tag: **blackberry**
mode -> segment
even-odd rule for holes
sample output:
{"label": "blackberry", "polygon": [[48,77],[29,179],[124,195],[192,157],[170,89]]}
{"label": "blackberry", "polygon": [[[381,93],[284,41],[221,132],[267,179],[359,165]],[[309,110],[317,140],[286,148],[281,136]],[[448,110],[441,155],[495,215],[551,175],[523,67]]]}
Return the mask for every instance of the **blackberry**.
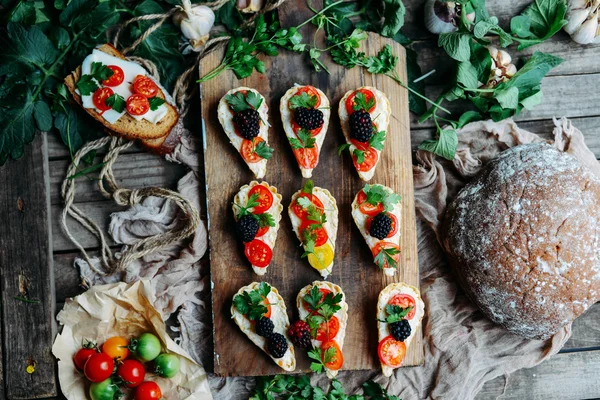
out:
{"label": "blackberry", "polygon": [[350,130],[350,134],[351,138],[360,142],[368,142],[371,138],[373,134],[373,126],[370,114],[364,110],[359,110],[354,112],[350,116],[349,120]]}
{"label": "blackberry", "polygon": [[274,325],[273,321],[269,318],[265,317],[262,317],[261,319],[256,322],[255,330],[258,335],[262,336],[267,338],[273,333]]}
{"label": "blackberry", "polygon": [[248,242],[252,241],[255,237],[259,229],[259,224],[257,220],[251,215],[246,215],[238,219],[236,226],[236,232],[243,242]]}
{"label": "blackberry", "polygon": [[276,333],[272,333],[268,338],[268,343],[267,345],[269,353],[275,358],[282,358],[286,353],[288,348],[288,344],[286,339],[283,334]]}
{"label": "blackberry", "polygon": [[293,323],[288,330],[288,335],[290,339],[294,345],[300,348],[306,349],[311,346],[311,339],[310,328],[308,324],[304,321],[298,320]]}
{"label": "blackberry", "polygon": [[297,124],[302,128],[308,130],[312,130],[320,128],[324,124],[324,120],[322,111],[315,109],[309,109],[304,107],[300,107],[295,110],[294,119]]}
{"label": "blackberry", "polygon": [[408,320],[404,319],[403,320],[390,324],[391,334],[395,340],[404,342],[402,341],[406,340],[410,336],[411,332],[411,328]]}
{"label": "blackberry", "polygon": [[259,135],[260,129],[259,125],[260,117],[258,111],[251,109],[247,109],[234,114],[233,121],[237,128],[240,135],[244,138],[250,140],[255,137]]}
{"label": "blackberry", "polygon": [[370,225],[369,234],[374,237],[380,240],[386,239],[392,229],[392,219],[389,215],[383,212],[376,215],[372,220]]}

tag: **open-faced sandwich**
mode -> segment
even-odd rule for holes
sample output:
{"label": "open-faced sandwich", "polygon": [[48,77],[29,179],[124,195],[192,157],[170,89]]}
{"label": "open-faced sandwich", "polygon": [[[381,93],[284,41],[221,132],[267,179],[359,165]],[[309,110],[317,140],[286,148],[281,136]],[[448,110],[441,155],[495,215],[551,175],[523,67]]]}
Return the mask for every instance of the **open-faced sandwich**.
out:
{"label": "open-faced sandwich", "polygon": [[252,181],[247,185],[242,186],[234,199],[233,210],[236,223],[236,232],[244,243],[245,255],[251,264],[255,274],[264,275],[272,258],[272,252],[276,240],[283,207],[281,203],[282,198],[275,187],[263,182]]}
{"label": "open-faced sandwich", "polygon": [[76,102],[82,106],[88,114],[104,125],[109,132],[129,139],[140,139],[142,145],[152,151],[159,153],[171,152],[179,140],[178,134],[172,129],[180,118],[173,100],[166,90],[140,65],[129,61],[110,44],[105,44],[93,50],[84,60],[81,66],[65,78],[64,82]]}
{"label": "open-faced sandwich", "polygon": [[317,270],[325,278],[332,272],[338,224],[338,210],[335,199],[328,190],[313,186],[313,180],[308,180],[302,189],[293,195],[288,210],[293,229],[304,249],[303,258],[307,257],[311,266]]}
{"label": "open-faced sandwich", "polygon": [[243,287],[234,295],[231,309],[232,317],[241,330],[253,342],[270,356],[278,366],[287,371],[293,371],[296,366],[296,362],[293,344],[287,339],[286,334],[289,327],[289,321],[284,301],[276,289],[264,282],[254,282],[249,285]]}
{"label": "open-faced sandwich", "polygon": [[392,283],[381,291],[377,303],[378,336],[379,340],[378,353],[384,376],[391,376],[394,369],[402,366],[407,351],[421,323],[424,313],[424,304],[420,297],[419,291],[415,287],[402,283]]}
{"label": "open-faced sandwich", "polygon": [[311,178],[313,169],[317,166],[322,145],[326,135],[331,111],[329,100],[321,90],[309,85],[303,86],[296,84],[285,93],[280,102],[281,118],[285,132],[304,178]]}
{"label": "open-faced sandwich", "polygon": [[288,334],[293,343],[302,348],[313,348],[309,352],[309,356],[313,361],[311,365],[312,370],[320,374],[324,368],[330,378],[334,377],[343,365],[344,357],[342,352],[348,319],[348,306],[343,292],[340,286],[324,281],[315,281],[303,288],[297,295],[297,305],[300,319],[290,326]]}
{"label": "open-faced sandwich", "polygon": [[218,118],[231,143],[241,155],[248,166],[258,179],[263,178],[266,172],[267,160],[271,158],[273,151],[268,144],[268,107],[264,98],[258,91],[244,86],[228,91],[218,103]]}
{"label": "open-faced sandwich", "polygon": [[352,204],[352,216],[358,228],[363,236],[373,255],[375,264],[387,275],[395,275],[400,258],[400,252],[401,196],[393,192],[391,188],[379,184],[371,185],[367,184],[356,196]]}
{"label": "open-faced sandwich", "polygon": [[346,143],[339,148],[339,153],[346,149],[350,151],[354,165],[361,179],[368,182],[373,176],[386,140],[386,133],[391,114],[391,108],[390,103],[384,93],[373,87],[362,87],[345,93],[339,104],[339,116]]}

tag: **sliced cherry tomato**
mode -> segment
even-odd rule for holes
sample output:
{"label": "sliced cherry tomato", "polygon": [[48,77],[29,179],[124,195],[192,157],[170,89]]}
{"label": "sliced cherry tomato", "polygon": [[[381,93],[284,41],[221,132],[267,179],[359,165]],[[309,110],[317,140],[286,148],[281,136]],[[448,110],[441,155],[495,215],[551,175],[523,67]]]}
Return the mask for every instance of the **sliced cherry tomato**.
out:
{"label": "sliced cherry tomato", "polygon": [[88,380],[95,383],[101,382],[107,379],[112,375],[114,368],[114,360],[108,355],[104,353],[95,353],[88,359],[85,365],[84,369],[84,373]]}
{"label": "sliced cherry tomato", "polygon": [[349,115],[353,113],[355,111],[353,107],[355,103],[355,99],[357,92],[360,92],[365,95],[367,103],[372,99],[374,100],[374,104],[373,105],[368,111],[369,113],[373,112],[376,107],[376,99],[374,93],[367,89],[361,89],[357,91],[356,91],[349,96],[348,97],[346,101],[346,108],[347,112]]}
{"label": "sliced cherry tomato", "polygon": [[355,166],[358,171],[365,172],[370,170],[374,167],[377,162],[379,156],[377,152],[374,148],[368,148],[367,150],[363,150],[364,152],[364,161],[360,164],[357,163],[357,158],[353,154],[353,161]]}
{"label": "sliced cherry tomato", "polygon": [[118,86],[124,81],[124,73],[122,69],[118,66],[116,65],[108,65],[108,68],[113,71],[113,75],[107,79],[102,82],[104,86],[109,86],[113,87]]}
{"label": "sliced cherry tomato", "polygon": [[[322,295],[321,299],[319,303],[322,303],[327,295],[327,294],[332,293],[332,291],[328,289],[324,288],[319,288],[319,292],[320,291]],[[313,312],[312,308],[307,302],[303,301],[305,309],[310,312]]]}
{"label": "sliced cherry tomato", "polygon": [[148,99],[142,95],[138,94],[133,94],[126,100],[126,109],[129,114],[136,116],[145,115],[143,114],[147,113],[150,107]]}
{"label": "sliced cherry tomato", "polygon": [[321,324],[317,331],[316,339],[323,342],[327,342],[334,339],[338,333],[340,328],[340,323],[337,317],[333,316],[330,320]]}
{"label": "sliced cherry tomato", "polygon": [[399,341],[395,340],[391,335],[386,337],[379,343],[378,348],[378,354],[380,359],[382,363],[392,368],[396,368],[401,366],[406,354],[406,346],[404,342]]}
{"label": "sliced cherry tomato", "polygon": [[267,312],[263,315],[263,317],[268,318],[270,318],[272,313],[272,309],[270,303],[269,305],[269,300],[266,298],[265,297],[264,304],[265,304],[267,308]]}
{"label": "sliced cherry tomato", "polygon": [[144,365],[138,361],[132,359],[128,359],[118,366],[117,370],[117,374],[123,381],[128,388],[133,388],[139,386],[144,380],[146,372]]}
{"label": "sliced cherry tomato", "polygon": [[333,249],[329,243],[324,244],[323,246],[315,247],[313,252],[309,254],[307,258],[309,262],[312,267],[318,270],[322,270],[328,267],[332,262],[334,258],[334,254]]}
{"label": "sliced cherry tomato", "polygon": [[416,304],[415,300],[411,295],[405,294],[397,294],[391,298],[388,302],[388,304],[393,305],[399,306],[402,308],[412,307],[411,311],[407,315],[404,319],[411,320],[415,316],[416,312]]}
{"label": "sliced cherry tomato", "polygon": [[142,75],[138,75],[134,80],[133,87],[134,92],[143,96],[147,98],[151,98],[157,95],[159,90],[157,85],[151,78]]}
{"label": "sliced cherry tomato", "polygon": [[255,237],[261,237],[263,236],[269,231],[270,227],[271,226],[265,225],[267,226],[261,227],[259,229]]}
{"label": "sliced cherry tomato", "polygon": [[255,266],[261,268],[267,267],[271,261],[272,257],[272,251],[270,247],[262,241],[255,239],[245,244],[245,254],[248,260]]}
{"label": "sliced cherry tomato", "polygon": [[384,211],[384,207],[382,203],[378,203],[377,205],[373,205],[367,202],[367,197],[365,193],[361,190],[357,197],[357,202],[359,206],[360,211],[364,214],[370,216],[374,216]]}
{"label": "sliced cherry tomato", "polygon": [[325,368],[326,367],[331,370],[339,370],[343,366],[344,360],[343,354],[341,350],[335,340],[332,340],[325,343],[321,346],[322,352],[322,358],[323,362],[325,362],[324,357],[326,350],[330,348],[335,348],[335,354],[330,361],[325,363]]}
{"label": "sliced cherry tomato", "polygon": [[298,163],[301,168],[310,169],[315,168],[318,163],[318,159],[319,157],[317,144],[315,142],[314,147],[310,148],[304,148],[294,149],[293,152],[296,158]]}
{"label": "sliced cherry tomato", "polygon": [[299,229],[302,238],[304,238],[304,233],[307,229],[311,233],[316,235],[315,244],[316,247],[322,246],[326,243],[329,238],[328,234],[324,227],[318,227],[314,226],[315,222],[316,221],[304,220],[300,226]]}
{"label": "sliced cherry tomato", "polygon": [[136,390],[134,400],[160,400],[162,397],[162,393],[160,387],[156,383],[151,381],[147,381],[139,385]]}
{"label": "sliced cherry tomato", "polygon": [[259,143],[264,141],[261,137],[256,137],[251,140],[243,139],[242,144],[241,150],[241,154],[244,160],[249,163],[255,163],[264,159],[256,153],[255,150],[256,147]]}
{"label": "sliced cherry tomato", "polygon": [[[390,242],[383,241],[378,243],[375,246],[372,250],[373,257],[375,258],[383,248],[388,249],[392,248],[396,249],[400,252],[400,250],[399,246],[395,244]],[[400,254],[398,251],[398,253],[392,256],[395,261],[399,262],[400,258]],[[384,268],[388,268],[388,265],[387,261],[384,261]]]}
{"label": "sliced cherry tomato", "polygon": [[[398,229],[398,221],[397,217],[393,214],[391,213],[387,213],[388,216],[392,219],[392,223],[390,232],[387,236],[386,238],[390,238],[394,236],[397,233]],[[370,226],[373,218],[369,217],[366,222],[366,231],[370,233]]]}
{"label": "sliced cherry tomato", "polygon": [[95,346],[85,347],[78,350],[73,358],[75,364],[78,369],[83,371],[86,363],[90,357],[98,352]]}
{"label": "sliced cherry tomato", "polygon": [[273,196],[270,190],[266,186],[258,184],[253,187],[248,193],[248,198],[255,194],[258,194],[258,199],[255,201],[259,204],[252,209],[255,214],[261,214],[267,211],[272,206],[273,202]]}
{"label": "sliced cherry tomato", "polygon": [[[298,134],[298,133],[302,128],[294,121],[292,121],[292,127],[293,131],[297,136]],[[323,127],[324,126],[322,126],[318,128],[310,131],[312,136],[314,137],[316,136],[322,131]]]}
{"label": "sliced cherry tomato", "polygon": [[105,342],[102,346],[102,352],[108,354],[111,358],[116,359],[125,360],[129,355],[129,348],[128,350],[129,341],[122,337],[116,336],[108,339]]}
{"label": "sliced cherry tomato", "polygon": [[317,101],[315,106],[314,107],[314,108],[318,108],[320,106],[321,102],[321,98],[316,88],[312,86],[308,85],[299,88],[294,96],[299,95],[302,93],[306,93],[310,96],[315,96],[317,97]]}
{"label": "sliced cherry tomato", "polygon": [[370,146],[369,142],[360,142],[354,139],[350,139],[351,143],[355,146],[360,150],[364,151],[368,149]]}
{"label": "sliced cherry tomato", "polygon": [[102,112],[111,109],[111,106],[107,105],[106,102],[107,99],[114,94],[113,90],[107,87],[103,87],[96,90],[93,95],[93,103],[96,108]]}
{"label": "sliced cherry tomato", "polygon": [[[302,220],[306,220],[307,216],[307,212],[302,206],[298,204],[297,199],[292,206],[293,211],[296,216]],[[306,193],[300,193],[297,198],[298,199],[302,197],[310,198],[311,202],[319,209],[324,209],[324,205],[317,196],[313,195],[312,196]]]}

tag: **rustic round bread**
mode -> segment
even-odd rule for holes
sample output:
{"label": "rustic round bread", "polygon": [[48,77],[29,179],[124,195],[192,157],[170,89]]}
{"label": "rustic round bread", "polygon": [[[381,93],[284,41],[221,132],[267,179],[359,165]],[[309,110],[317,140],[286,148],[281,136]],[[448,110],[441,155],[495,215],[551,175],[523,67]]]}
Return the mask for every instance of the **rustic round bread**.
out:
{"label": "rustic round bread", "polygon": [[506,151],[488,163],[476,177],[462,189],[447,209],[442,232],[443,243],[459,281],[466,293],[488,317],[512,332],[528,338],[545,339],[576,318],[600,298],[600,180],[574,158],[545,143],[519,145]]}

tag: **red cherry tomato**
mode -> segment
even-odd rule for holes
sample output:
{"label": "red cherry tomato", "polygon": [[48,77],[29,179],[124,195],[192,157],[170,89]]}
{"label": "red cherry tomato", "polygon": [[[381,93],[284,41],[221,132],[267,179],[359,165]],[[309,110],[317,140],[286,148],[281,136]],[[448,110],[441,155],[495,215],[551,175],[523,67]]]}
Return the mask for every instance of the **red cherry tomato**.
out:
{"label": "red cherry tomato", "polygon": [[267,211],[272,206],[273,200],[273,196],[270,190],[265,186],[260,184],[255,186],[250,190],[248,194],[248,198],[255,194],[258,194],[258,200],[257,198],[258,205],[253,208],[253,212],[256,214],[261,214]]}
{"label": "red cherry tomato", "polygon": [[[378,243],[377,243],[373,249],[372,250],[373,257],[375,258],[383,248],[388,249],[393,248],[399,251],[401,251],[400,250],[399,246],[395,244],[390,242],[383,241]],[[392,256],[392,258],[397,262],[395,263],[399,262],[400,258],[400,254],[398,251],[398,253]],[[386,259],[386,261],[384,261],[384,268],[388,268],[388,264]]]}
{"label": "red cherry tomato", "polygon": [[113,75],[107,79],[102,82],[104,86],[109,86],[113,87],[118,86],[124,81],[124,73],[122,69],[118,66],[114,65],[108,65],[108,68],[113,71]]}
{"label": "red cherry tomato", "polygon": [[[389,213],[386,214],[392,219],[392,224],[390,232],[387,236],[386,238],[390,238],[394,236],[397,233],[398,229],[398,221],[397,217],[393,214]],[[373,218],[368,218],[366,222],[366,231],[370,233],[370,226]]]}
{"label": "red cherry tomato", "polygon": [[337,317],[333,316],[330,320],[321,324],[317,331],[316,340],[327,342],[335,338],[339,331],[340,327],[339,319]]}
{"label": "red cherry tomato", "polygon": [[[293,131],[297,136],[298,134],[298,133],[302,128],[294,121],[292,121],[292,127]],[[322,126],[318,128],[310,131],[312,136],[314,137],[316,136],[322,131],[323,127],[324,126]]]}
{"label": "red cherry tomato", "polygon": [[365,95],[367,104],[372,98],[374,100],[374,104],[368,111],[369,113],[373,112],[376,107],[376,99],[374,93],[367,89],[361,89],[356,91],[349,96],[348,97],[345,104],[347,112],[350,115],[355,111],[353,107],[355,103],[355,99],[357,92],[359,92]]}
{"label": "red cherry tomato", "polygon": [[391,335],[386,337],[379,343],[378,348],[378,355],[382,363],[392,368],[400,367],[406,355],[406,346],[404,342],[396,341]]}
{"label": "red cherry tomato", "polygon": [[350,139],[351,143],[355,146],[360,150],[364,151],[368,149],[370,146],[369,142],[360,142],[354,139]]}
{"label": "red cherry tomato", "polygon": [[139,386],[143,382],[145,377],[146,371],[142,363],[136,360],[130,359],[126,359],[117,369],[117,374],[123,381],[128,388],[133,388]]}
{"label": "red cherry tomato", "polygon": [[157,95],[159,90],[157,85],[151,78],[142,75],[138,75],[134,80],[133,87],[133,92],[143,96],[147,98],[151,98]]}
{"label": "red cherry tomato", "polygon": [[272,257],[272,251],[270,247],[266,244],[259,240],[255,239],[245,244],[245,254],[248,260],[255,266],[261,268],[267,267],[271,261]]}
{"label": "red cherry tomato", "polygon": [[[323,301],[327,295],[327,294],[332,293],[332,291],[328,289],[324,288],[319,288],[319,290],[322,294],[322,296],[320,302],[320,303],[323,302]],[[310,305],[306,302],[304,300],[304,308],[308,311],[310,312],[314,311]]]}
{"label": "red cherry tomato", "polygon": [[96,348],[90,347],[89,348],[85,347],[78,350],[73,358],[73,360],[76,366],[79,370],[83,371],[86,363],[91,356],[97,353],[97,352]]}
{"label": "red cherry tomato", "polygon": [[245,139],[242,141],[241,154],[244,160],[249,163],[255,163],[264,159],[256,153],[255,150],[256,147],[259,143],[264,141],[261,137],[256,137],[252,139],[254,140],[249,140]]}
{"label": "red cherry tomato", "polygon": [[315,243],[315,247],[323,246],[327,241],[329,237],[326,231],[323,227],[310,226],[316,223],[316,221],[304,220],[300,226],[299,229],[302,238],[304,238],[304,232],[307,230],[316,236]]}
{"label": "red cherry tomato", "polygon": [[[302,206],[298,204],[297,200],[296,200],[292,206],[293,211],[296,216],[302,220],[306,220],[307,216],[307,212]],[[313,204],[316,207],[322,210],[324,209],[324,206],[317,196],[313,195],[312,196],[306,193],[300,193],[297,199],[302,197],[310,198]]]}
{"label": "red cherry tomato", "polygon": [[270,228],[271,227],[267,225],[263,227],[260,227],[258,231],[257,232],[256,237],[260,237],[264,236],[269,230]]}
{"label": "red cherry tomato", "polygon": [[316,88],[312,86],[308,85],[299,88],[294,96],[299,95],[302,93],[306,93],[310,96],[315,96],[317,97],[317,101],[314,107],[314,108],[318,108],[320,106],[321,102],[321,98]]}
{"label": "red cherry tomato", "polygon": [[374,148],[368,148],[367,150],[363,150],[364,152],[364,161],[360,164],[357,163],[357,158],[353,154],[353,161],[355,166],[358,171],[365,172],[370,170],[374,167],[377,162],[379,156],[377,152]]}
{"label": "red cherry tomato", "polygon": [[139,116],[147,113],[150,107],[148,99],[142,95],[138,94],[133,94],[126,100],[126,109],[128,113],[135,116]]}
{"label": "red cherry tomato", "polygon": [[114,361],[110,356],[104,353],[95,353],[88,359],[85,365],[84,369],[84,373],[88,380],[95,383],[101,382],[109,378],[112,374],[115,366]]}
{"label": "red cherry tomato", "polygon": [[318,162],[319,157],[317,144],[314,144],[314,147],[310,148],[304,148],[294,149],[293,152],[295,156],[300,167],[307,169],[315,168]]}
{"label": "red cherry tomato", "polygon": [[92,97],[94,106],[99,110],[103,112],[110,109],[112,108],[105,103],[107,99],[114,94],[113,90],[107,87],[103,87],[98,89],[94,93]]}
{"label": "red cherry tomato", "polygon": [[365,193],[361,190],[358,195],[357,200],[358,205],[361,212],[366,215],[370,216],[374,216],[384,211],[384,207],[382,203],[378,203],[377,205],[373,205],[367,202],[367,197]]}
{"label": "red cherry tomato", "polygon": [[325,363],[325,366],[331,370],[339,370],[343,366],[344,360],[343,354],[341,350],[335,340],[332,340],[325,343],[321,346],[322,352],[322,360],[325,362],[324,357],[326,350],[333,347],[336,351],[331,361]]}
{"label": "red cherry tomato", "polygon": [[160,387],[155,382],[147,381],[139,385],[136,390],[134,400],[160,400],[162,397],[162,393]]}
{"label": "red cherry tomato", "polygon": [[412,307],[411,311],[407,315],[404,319],[411,320],[415,316],[416,312],[416,304],[415,300],[411,295],[405,294],[397,294],[391,298],[388,302],[388,304],[393,305],[399,306],[402,308]]}

